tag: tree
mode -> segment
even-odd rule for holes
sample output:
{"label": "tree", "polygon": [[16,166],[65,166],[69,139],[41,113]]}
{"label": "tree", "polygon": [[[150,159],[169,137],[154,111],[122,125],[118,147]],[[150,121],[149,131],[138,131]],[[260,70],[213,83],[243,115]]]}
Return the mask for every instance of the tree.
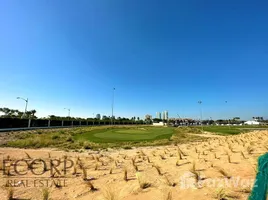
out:
{"label": "tree", "polygon": [[4,108],[0,108],[0,111],[3,112],[5,117],[11,116],[10,115],[10,109],[5,107]]}
{"label": "tree", "polygon": [[258,122],[263,121],[263,117],[258,117],[260,116],[256,117],[253,117],[253,120],[260,121]]}
{"label": "tree", "polygon": [[233,120],[236,121],[240,121],[240,117],[234,117]]}
{"label": "tree", "polygon": [[154,118],[153,121],[155,123],[159,123],[161,120],[162,122],[162,120],[158,118]]}
{"label": "tree", "polygon": [[[2,117],[15,118],[21,118],[23,116],[24,112],[21,112],[18,110],[6,108],[0,108],[0,112],[4,113],[4,115],[0,117],[4,118]],[[28,114],[30,114],[29,112]]]}
{"label": "tree", "polygon": [[149,118],[147,118],[144,120],[146,124],[151,124],[152,122],[153,121]]}
{"label": "tree", "polygon": [[26,117],[28,118],[34,119],[38,118],[35,116],[36,112],[36,110],[31,110],[26,112]]}

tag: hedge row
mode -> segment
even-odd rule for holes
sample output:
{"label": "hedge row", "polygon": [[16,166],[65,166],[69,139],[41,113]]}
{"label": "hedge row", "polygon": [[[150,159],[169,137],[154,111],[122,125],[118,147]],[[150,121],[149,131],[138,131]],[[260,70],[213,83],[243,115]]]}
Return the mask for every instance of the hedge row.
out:
{"label": "hedge row", "polygon": [[[3,128],[19,128],[28,127],[29,120],[28,119],[10,118],[0,118],[0,129]],[[107,125],[111,123],[109,121],[105,121],[99,120],[101,121],[94,121],[96,122],[90,121],[63,121],[63,126],[69,126],[74,125],[72,126],[87,125]],[[30,127],[48,127],[49,123],[49,120],[39,119],[31,119],[30,123]],[[50,120],[50,126],[62,126],[62,120]],[[131,120],[130,122],[126,121],[122,122],[118,121],[114,121],[115,126],[116,125],[121,124],[132,124]]]}

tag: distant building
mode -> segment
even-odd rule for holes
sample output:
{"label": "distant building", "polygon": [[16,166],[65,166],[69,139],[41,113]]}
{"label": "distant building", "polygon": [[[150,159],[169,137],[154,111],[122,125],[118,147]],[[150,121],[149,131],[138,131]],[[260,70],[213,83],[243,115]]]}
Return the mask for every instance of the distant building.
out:
{"label": "distant building", "polygon": [[261,122],[253,121],[247,121],[243,124],[250,125],[259,125],[260,123]]}
{"label": "distant building", "polygon": [[163,120],[167,120],[168,118],[168,111],[163,111],[162,116]]}
{"label": "distant building", "polygon": [[162,126],[166,125],[162,122],[157,122],[159,123],[153,123],[153,126]]}
{"label": "distant building", "polygon": [[101,115],[100,114],[96,114],[96,118],[99,119],[101,119]]}
{"label": "distant building", "polygon": [[145,116],[145,120],[152,120],[152,116],[148,114],[146,115]]}
{"label": "distant building", "polygon": [[108,117],[104,115],[102,117],[103,120],[108,119]]}
{"label": "distant building", "polygon": [[162,119],[161,116],[161,112],[156,112],[156,118],[161,119]]}

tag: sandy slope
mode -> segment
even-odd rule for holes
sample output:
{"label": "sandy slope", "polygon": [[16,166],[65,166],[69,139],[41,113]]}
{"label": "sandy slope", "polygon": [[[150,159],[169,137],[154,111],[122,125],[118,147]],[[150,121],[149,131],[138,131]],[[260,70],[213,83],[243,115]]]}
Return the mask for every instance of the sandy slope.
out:
{"label": "sandy slope", "polygon": [[[0,191],[0,199],[7,199],[7,188],[3,186],[9,181],[17,186],[14,190],[14,197],[22,199],[34,199],[38,200],[42,199],[42,191],[43,187],[33,185],[34,180],[49,180],[49,184],[52,184],[52,179],[66,181],[66,187],[57,188],[55,185],[49,187],[50,199],[57,200],[80,199],[78,200],[102,199],[109,194],[115,194],[120,199],[129,200],[142,199],[151,200],[166,199],[165,197],[170,191],[174,199],[192,199],[205,200],[214,199],[221,187],[225,187],[225,193],[239,199],[245,199],[249,194],[245,192],[255,177],[255,172],[257,157],[268,151],[265,145],[268,145],[268,131],[255,131],[253,132],[236,136],[211,138],[206,142],[198,143],[184,144],[179,146],[180,150],[185,154],[178,160],[179,151],[177,146],[153,147],[146,147],[129,150],[112,150],[95,152],[93,151],[85,151],[81,153],[75,152],[66,152],[49,149],[31,150],[26,150],[10,148],[0,148],[0,156],[1,160],[5,159],[9,156],[11,161],[22,159],[26,159],[30,162],[34,159],[42,158],[48,164],[50,159],[61,159],[62,162],[59,168],[63,169],[63,162],[64,158],[71,159],[76,165],[77,172],[74,174],[74,166],[70,169],[65,177],[60,177],[56,174],[54,178],[50,178],[50,170],[43,175],[36,176],[29,172],[24,176],[4,176],[1,170]],[[141,178],[152,185],[144,190],[140,188],[133,163],[138,169]],[[195,163],[197,173],[201,179],[196,182],[194,176],[190,171],[193,167],[193,163]],[[220,166],[234,178],[225,178],[218,170]],[[26,163],[21,163],[17,170],[22,173],[26,168]],[[97,191],[91,191],[88,184],[89,180],[97,189]],[[128,176],[128,181],[123,180],[125,167],[127,168]],[[79,168],[84,168],[87,173],[87,181],[83,180],[83,170]],[[160,176],[153,165],[158,165],[162,174]],[[177,184],[174,186],[169,186],[168,182]],[[41,165],[38,165],[36,171],[41,170]],[[26,180],[28,180],[29,187],[25,187]],[[10,169],[12,175],[14,172],[12,165]],[[244,158],[240,151],[244,152]],[[25,153],[29,153],[30,159]],[[111,168],[113,169],[110,175]]]}

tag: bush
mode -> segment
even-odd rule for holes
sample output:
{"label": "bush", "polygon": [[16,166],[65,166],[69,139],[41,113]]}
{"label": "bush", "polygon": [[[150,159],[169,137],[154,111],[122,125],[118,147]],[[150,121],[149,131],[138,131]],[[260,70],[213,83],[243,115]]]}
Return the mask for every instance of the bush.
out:
{"label": "bush", "polygon": [[179,143],[189,142],[190,141],[204,140],[206,139],[197,135],[191,135],[192,133],[199,134],[197,133],[202,133],[201,130],[195,128],[185,127],[180,127],[176,129],[174,134],[172,135],[171,139],[174,143],[178,144]]}
{"label": "bush", "polygon": [[130,146],[122,146],[124,147],[122,148],[127,150],[128,149],[132,149],[132,147]]}
{"label": "bush", "polygon": [[59,135],[55,134],[54,135],[53,134],[51,138],[54,140],[59,139],[61,137]]}
{"label": "bush", "polygon": [[85,141],[83,145],[84,149],[91,149],[91,143],[86,141]]}
{"label": "bush", "polygon": [[74,141],[72,137],[73,136],[68,136],[66,140],[68,142],[69,142],[73,143]]}

